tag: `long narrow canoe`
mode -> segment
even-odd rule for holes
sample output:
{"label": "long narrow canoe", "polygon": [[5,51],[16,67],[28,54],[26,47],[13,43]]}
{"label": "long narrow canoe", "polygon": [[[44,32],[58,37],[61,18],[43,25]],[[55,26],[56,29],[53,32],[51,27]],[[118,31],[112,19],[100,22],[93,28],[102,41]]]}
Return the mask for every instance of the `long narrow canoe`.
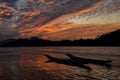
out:
{"label": "long narrow canoe", "polygon": [[99,64],[107,64],[113,61],[111,60],[99,60],[93,59],[83,58],[76,56],[75,56],[71,54],[66,54],[70,59],[78,61],[83,63],[90,64],[88,63]]}
{"label": "long narrow canoe", "polygon": [[91,68],[88,66],[87,66],[80,62],[70,59],[62,59],[53,57],[49,55],[45,55],[49,60],[46,62],[53,62],[61,64],[70,65],[68,66],[73,66],[85,69],[88,71],[91,71],[93,69]]}

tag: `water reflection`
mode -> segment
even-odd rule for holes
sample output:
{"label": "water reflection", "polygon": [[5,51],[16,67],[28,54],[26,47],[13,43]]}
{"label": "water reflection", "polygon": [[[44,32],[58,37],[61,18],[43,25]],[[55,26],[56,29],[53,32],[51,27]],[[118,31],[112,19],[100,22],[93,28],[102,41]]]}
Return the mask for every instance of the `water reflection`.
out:
{"label": "water reflection", "polygon": [[[0,55],[0,80],[106,80],[104,79],[108,80],[112,79],[113,80],[119,80],[120,68],[113,67],[113,69],[107,70],[106,68],[96,65],[86,64],[89,66],[94,70],[92,72],[88,72],[85,70],[81,68],[70,66],[62,64],[52,63],[45,63],[48,59],[43,55],[48,54],[52,56],[57,58],[68,59],[68,57],[64,55],[68,52],[74,54],[76,54],[80,56],[84,56],[89,58],[93,58],[106,59],[105,53],[109,53],[112,54],[113,55],[113,53],[110,53],[112,51],[104,52],[104,55],[101,55],[102,53],[95,52],[92,56],[90,52],[88,55],[86,51],[84,55],[83,52],[88,50],[89,49],[74,48],[68,47],[70,48],[48,48],[48,51],[46,47],[45,49],[43,48],[23,48],[17,49],[19,48],[14,49],[14,48],[9,50],[13,50],[11,54],[5,53],[4,54],[4,50]],[[120,55],[116,53],[114,57],[113,56],[107,55],[107,57],[112,59],[113,61],[113,63],[111,63],[119,66],[119,56],[116,56],[116,55]],[[103,50],[102,48],[98,49],[98,50],[93,48],[94,52],[96,50],[96,51]],[[91,48],[90,50],[92,50]],[[82,50],[82,54],[81,52]],[[19,55],[18,53],[19,51]],[[76,51],[78,52],[75,52]]]}
{"label": "water reflection", "polygon": [[[96,77],[90,76],[88,72],[85,70],[81,68],[83,67],[77,68],[70,66],[68,66],[63,64],[51,63],[44,63],[48,60],[44,55],[38,54],[27,54],[15,55],[9,54],[11,55],[0,55],[1,59],[0,57],[0,80],[25,80],[23,79],[28,80],[39,80],[37,79],[44,80],[62,80],[60,79],[64,80],[68,79],[71,80],[76,79],[74,80],[79,80],[79,78],[90,79],[100,80]],[[62,55],[64,54],[57,54],[53,53],[52,56],[60,58],[68,58]]]}
{"label": "water reflection", "polygon": [[20,69],[19,60],[19,56],[17,55],[7,54],[9,55],[2,54],[4,55],[0,55],[0,64],[1,72],[2,74],[0,76],[1,80],[7,79],[8,80],[12,79],[13,80],[20,80],[21,78]]}

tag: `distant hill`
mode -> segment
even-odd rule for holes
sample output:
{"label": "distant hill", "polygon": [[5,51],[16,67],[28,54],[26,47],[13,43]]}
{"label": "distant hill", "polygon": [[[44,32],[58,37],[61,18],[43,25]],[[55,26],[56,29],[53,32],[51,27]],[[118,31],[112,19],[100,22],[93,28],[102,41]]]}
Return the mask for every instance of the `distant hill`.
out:
{"label": "distant hill", "polygon": [[115,46],[120,46],[120,30],[117,30],[117,31],[106,34],[101,36],[94,41],[96,41],[101,44],[98,45],[102,45]]}
{"label": "distant hill", "polygon": [[30,47],[37,46],[35,47],[40,46],[120,46],[120,40],[119,36],[120,34],[120,30],[117,30],[117,31],[105,34],[105,35],[100,36],[100,37],[93,40],[94,39],[83,39],[71,41],[67,40],[57,41],[53,41],[45,40],[34,37],[33,37],[29,39],[10,39],[2,41],[0,41],[0,46],[3,47],[27,47],[25,46]]}

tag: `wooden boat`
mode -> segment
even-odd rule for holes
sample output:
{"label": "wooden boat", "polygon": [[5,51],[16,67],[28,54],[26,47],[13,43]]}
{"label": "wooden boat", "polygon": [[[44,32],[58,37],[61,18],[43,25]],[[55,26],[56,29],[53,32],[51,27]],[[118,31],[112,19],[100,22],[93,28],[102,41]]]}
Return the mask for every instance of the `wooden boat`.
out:
{"label": "wooden boat", "polygon": [[68,66],[73,66],[85,69],[89,71],[93,70],[91,69],[93,68],[88,67],[90,66],[82,65],[84,64],[77,61],[70,59],[62,59],[53,57],[49,55],[45,55],[49,60],[46,62],[53,62],[61,64],[70,65]]}
{"label": "wooden boat", "polygon": [[87,64],[91,63],[96,64],[107,64],[113,61],[111,60],[101,60],[91,59],[78,57],[71,54],[66,54],[69,58],[70,56],[70,59],[74,60]]}

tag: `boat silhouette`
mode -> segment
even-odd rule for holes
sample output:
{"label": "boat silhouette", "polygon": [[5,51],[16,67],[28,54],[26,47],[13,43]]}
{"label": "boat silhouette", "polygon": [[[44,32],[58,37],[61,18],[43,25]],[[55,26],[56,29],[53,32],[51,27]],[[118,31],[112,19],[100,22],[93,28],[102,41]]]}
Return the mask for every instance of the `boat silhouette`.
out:
{"label": "boat silhouette", "polygon": [[102,60],[92,59],[79,57],[71,54],[65,54],[71,59],[77,61],[81,63],[88,64],[94,64],[106,67],[106,68],[111,69],[112,67],[111,66],[113,65],[109,64],[110,62],[111,64],[112,60]]}
{"label": "boat silhouette", "polygon": [[71,54],[66,54],[70,59],[78,61],[83,63],[90,64],[88,63],[99,64],[107,64],[112,62],[112,60],[102,60],[92,59],[79,57]]}
{"label": "boat silhouette", "polygon": [[49,60],[45,62],[54,62],[59,64],[63,64],[67,65],[74,66],[81,68],[88,69],[86,70],[90,71],[93,69],[91,68],[90,67],[85,65],[86,64],[93,64],[106,67],[106,68],[111,69],[112,67],[111,66],[113,65],[109,64],[110,62],[111,64],[112,60],[99,60],[95,59],[83,58],[76,56],[75,56],[71,54],[66,54],[69,58],[70,59],[66,59],[56,58],[49,55],[45,55]]}
{"label": "boat silhouette", "polygon": [[84,65],[84,64],[74,60],[70,59],[62,59],[53,57],[49,55],[44,55],[50,60],[46,61],[46,63],[50,62],[54,62],[59,64],[70,65],[68,66],[73,66],[85,69],[88,71],[91,71],[93,69],[88,66]]}

